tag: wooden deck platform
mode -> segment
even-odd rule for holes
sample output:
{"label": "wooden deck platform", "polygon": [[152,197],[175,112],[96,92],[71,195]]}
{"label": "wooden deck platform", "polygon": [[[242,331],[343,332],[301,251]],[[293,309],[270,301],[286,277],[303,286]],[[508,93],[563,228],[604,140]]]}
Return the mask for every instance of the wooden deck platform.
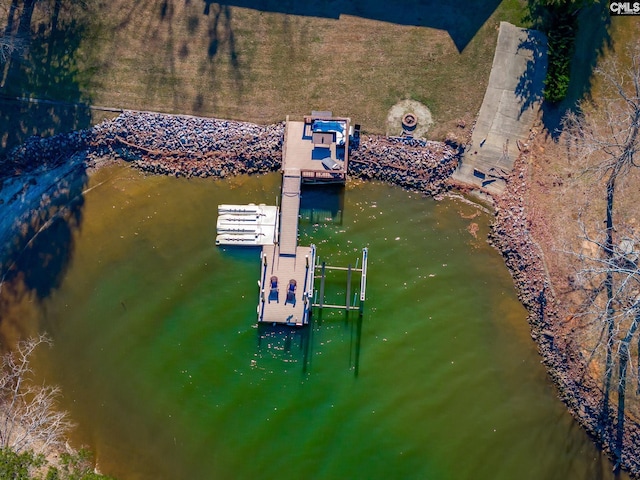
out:
{"label": "wooden deck platform", "polygon": [[[315,252],[315,247],[297,247],[294,255],[282,255],[278,245],[263,246],[262,255],[262,266],[260,282],[260,299],[258,307],[258,322],[281,323],[292,325],[301,326],[308,323],[308,316],[311,305],[311,298],[313,290],[313,264]],[[296,281],[297,286],[294,294],[289,297],[286,293],[291,279]],[[278,291],[272,291],[270,287],[270,280],[274,275],[278,280]]]}
{"label": "wooden deck platform", "polygon": [[[348,166],[349,136],[350,120],[346,118],[324,119],[315,119],[311,117],[306,117],[304,122],[287,120],[285,132],[285,146],[283,150],[283,170],[294,168],[299,170],[303,182],[345,183]],[[333,131],[319,132],[314,132],[314,120],[326,122],[340,126],[335,130],[344,130],[341,134]]]}

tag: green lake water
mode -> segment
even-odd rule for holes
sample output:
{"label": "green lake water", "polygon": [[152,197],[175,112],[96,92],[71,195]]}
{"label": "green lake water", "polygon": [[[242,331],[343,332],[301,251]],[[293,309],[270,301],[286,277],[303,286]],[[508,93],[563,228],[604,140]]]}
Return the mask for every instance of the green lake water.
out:
{"label": "green lake water", "polygon": [[[39,352],[39,376],[62,387],[64,405],[77,425],[72,441],[95,452],[100,470],[124,480],[161,479],[611,479],[611,466],[564,409],[549,381],[529,335],[525,311],[517,300],[512,281],[498,253],[485,242],[490,216],[467,204],[451,199],[438,202],[380,183],[350,182],[342,194],[322,195],[317,190],[304,191],[300,244],[316,243],[320,257],[333,265],[355,264],[363,246],[369,247],[369,271],[365,315],[325,310],[312,325],[302,330],[258,328],[256,318],[260,250],[215,247],[214,242],[218,203],[275,203],[279,193],[280,174],[219,180],[183,179],[145,175],[118,165],[96,172],[84,196],[83,214],[62,284],[40,303],[40,325],[54,340],[53,348]],[[345,302],[339,274],[329,278],[327,295],[333,304]],[[476,239],[468,230],[473,222],[479,227]]]}

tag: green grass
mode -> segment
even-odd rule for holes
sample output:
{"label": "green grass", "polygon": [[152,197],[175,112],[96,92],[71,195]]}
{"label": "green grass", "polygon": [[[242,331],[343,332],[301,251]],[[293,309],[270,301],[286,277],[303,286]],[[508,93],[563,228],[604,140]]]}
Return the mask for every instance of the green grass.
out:
{"label": "green grass", "polygon": [[[393,104],[409,97],[431,107],[436,124],[430,135],[440,139],[462,119],[471,124],[482,102],[493,58],[499,23],[502,19],[519,25],[524,14],[524,3],[520,0],[504,0],[460,53],[446,30],[402,25],[342,14],[339,19],[290,15],[212,4],[208,15],[204,15],[202,2],[115,1],[90,3],[79,15],[77,5],[62,11],[60,25],[69,27],[73,18],[75,28],[67,28],[65,34],[78,41],[77,47],[69,53],[78,67],[55,85],[41,86],[28,81],[29,71],[16,73],[3,84],[2,93],[88,102],[105,106],[219,117],[265,123],[281,121],[289,114],[298,118],[314,109],[332,110],[336,114],[349,116],[367,132],[384,133],[387,112]],[[48,11],[36,10],[32,24],[49,22]],[[6,12],[0,12],[0,22],[6,23]],[[77,91],[67,88],[72,83]]]}

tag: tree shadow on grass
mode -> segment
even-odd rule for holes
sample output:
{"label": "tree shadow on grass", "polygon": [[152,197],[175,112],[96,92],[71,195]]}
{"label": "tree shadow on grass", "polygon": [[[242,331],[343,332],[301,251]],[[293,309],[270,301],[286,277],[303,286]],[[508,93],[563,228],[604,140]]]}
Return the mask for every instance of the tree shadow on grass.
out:
{"label": "tree shadow on grass", "polygon": [[[338,19],[343,14],[403,25],[428,27],[447,31],[459,51],[463,50],[499,5],[501,0],[472,0],[464,2],[452,0],[419,0],[399,1],[367,0],[363,1],[351,0],[316,0],[304,1],[282,0],[233,0],[220,3],[223,5],[234,6],[262,11],[296,15]],[[212,2],[208,0],[203,0],[208,7]]]}
{"label": "tree shadow on grass", "polygon": [[209,40],[208,55],[210,61],[213,61],[219,52],[221,43],[225,43],[226,49],[228,50],[229,60],[236,85],[242,91],[242,77],[240,69],[239,56],[237,50],[235,34],[232,25],[232,12],[229,6],[225,4],[219,4],[206,0],[203,14],[212,18],[211,22],[208,29]]}
{"label": "tree shadow on grass", "polygon": [[[80,81],[86,81],[93,73],[89,71],[80,71],[76,63],[76,57],[82,37],[86,30],[85,17],[74,10],[74,4],[61,0],[55,0],[50,10],[37,10],[37,2],[32,0],[24,2],[20,7],[11,9],[4,30],[5,35],[26,42],[26,48],[14,51],[5,64],[0,65],[0,161],[4,160],[11,149],[33,135],[46,136],[89,127],[91,120],[88,97],[81,91]],[[16,100],[25,98],[46,99],[44,103]],[[39,20],[33,19],[36,12]]]}
{"label": "tree shadow on grass", "polygon": [[68,104],[64,105],[46,102],[42,103],[33,103],[4,98],[0,97],[0,164],[8,161],[8,156],[12,149],[23,143],[30,137],[35,136],[48,137],[61,133],[87,128],[91,122],[91,113],[87,105],[74,105]]}

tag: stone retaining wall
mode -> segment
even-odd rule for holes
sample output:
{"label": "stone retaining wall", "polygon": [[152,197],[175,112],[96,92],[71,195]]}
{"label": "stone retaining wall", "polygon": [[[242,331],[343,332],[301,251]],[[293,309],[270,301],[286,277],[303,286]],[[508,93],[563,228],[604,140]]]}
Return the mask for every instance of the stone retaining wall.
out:
{"label": "stone retaining wall", "polygon": [[[284,123],[264,126],[249,123],[196,117],[146,113],[127,112],[112,120],[106,121],[88,130],[57,135],[48,139],[33,137],[13,150],[0,170],[3,177],[12,176],[40,168],[51,168],[60,165],[75,154],[84,151],[90,161],[106,156],[124,159],[137,168],[151,173],[190,177],[225,177],[229,175],[260,173],[278,170],[281,164],[284,135]],[[457,166],[457,151],[445,144],[398,137],[362,136],[358,150],[352,152],[348,173],[353,176],[384,181],[434,196],[449,188],[447,181]]]}

